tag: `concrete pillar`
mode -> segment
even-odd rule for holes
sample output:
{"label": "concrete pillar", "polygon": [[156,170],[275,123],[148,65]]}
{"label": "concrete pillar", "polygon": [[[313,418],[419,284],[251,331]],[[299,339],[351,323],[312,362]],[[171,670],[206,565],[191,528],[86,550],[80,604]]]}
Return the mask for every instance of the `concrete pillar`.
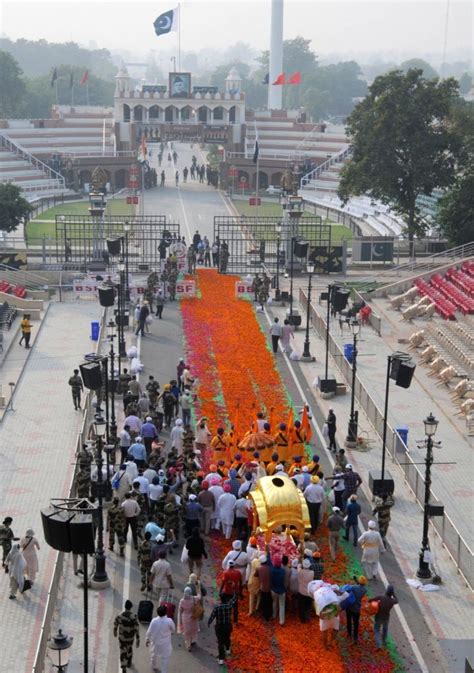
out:
{"label": "concrete pillar", "polygon": [[283,0],[272,0],[271,17],[271,33],[270,52],[269,73],[268,96],[268,110],[282,110],[282,100],[283,86],[273,86],[272,84],[283,70]]}

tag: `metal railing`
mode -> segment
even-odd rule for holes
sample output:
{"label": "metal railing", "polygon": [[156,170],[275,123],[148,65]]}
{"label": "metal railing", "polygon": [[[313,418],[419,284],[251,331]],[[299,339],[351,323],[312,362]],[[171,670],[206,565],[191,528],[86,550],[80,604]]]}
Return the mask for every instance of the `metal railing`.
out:
{"label": "metal railing", "polygon": [[331,166],[344,160],[351,154],[352,150],[350,145],[348,145],[333,155],[321,164],[302,177],[300,183],[300,188],[302,189],[308,186],[311,182],[311,181],[316,179],[324,172],[328,170]]}
{"label": "metal railing", "polygon": [[[56,608],[60,585],[60,581],[63,570],[64,562],[64,552],[56,552],[54,567],[47,595],[44,614],[40,629],[34,661],[32,669],[32,673],[43,673],[45,670],[45,664],[47,648],[51,625]],[[75,456],[77,456],[87,438],[92,413],[91,402],[91,393],[88,391],[84,398],[84,412],[81,427],[78,433],[76,444]],[[95,352],[99,353],[104,328],[106,323],[107,309],[104,309],[100,321],[100,326],[99,337],[95,347]],[[77,465],[74,470],[68,489],[67,498],[72,498],[75,494],[75,484]]]}
{"label": "metal railing", "polygon": [[[347,227],[358,237],[364,236],[360,225],[355,217],[348,213],[333,207],[315,203],[310,201],[303,200],[303,205],[305,212],[311,212],[314,214],[322,214],[322,216],[335,222],[343,225]],[[331,219],[328,215],[331,214]]]}
{"label": "metal railing", "polygon": [[[445,509],[443,517],[434,517],[431,521],[434,529],[452,558],[459,572],[472,590],[474,586],[474,576],[473,553]],[[424,500],[424,478],[408,452],[404,449],[399,436],[387,419],[387,440],[386,447],[389,454],[403,472],[405,480],[412,491],[419,505],[423,508]],[[354,393],[359,405],[364,411],[379,437],[383,437],[384,416],[358,376],[356,375]],[[329,333],[329,350],[346,382],[350,387],[352,382],[352,369],[351,365],[344,356],[343,349]],[[312,324],[322,339],[326,339],[326,322],[311,304],[310,309]],[[306,312],[307,296],[304,290],[300,288],[299,293],[299,300]],[[431,503],[441,502],[431,488]],[[397,454],[404,458],[401,463]]]}
{"label": "metal railing", "polygon": [[33,155],[18,143],[12,140],[4,131],[0,131],[0,143],[9,150],[13,152],[39,170],[40,170],[47,175],[49,179],[57,181],[58,189],[65,189],[65,179],[61,174],[53,170],[53,169]]}
{"label": "metal railing", "polygon": [[17,269],[6,264],[0,263],[0,279],[8,281],[15,285],[20,285],[26,288],[34,289],[41,288],[48,284],[48,278],[32,273],[22,269]]}
{"label": "metal railing", "polygon": [[419,270],[425,268],[434,268],[437,266],[446,264],[448,260],[462,260],[474,256],[474,240],[472,242],[451,248],[451,249],[431,255],[426,257],[413,259],[406,263],[393,267],[389,272],[380,274],[380,276],[392,275],[396,273]]}

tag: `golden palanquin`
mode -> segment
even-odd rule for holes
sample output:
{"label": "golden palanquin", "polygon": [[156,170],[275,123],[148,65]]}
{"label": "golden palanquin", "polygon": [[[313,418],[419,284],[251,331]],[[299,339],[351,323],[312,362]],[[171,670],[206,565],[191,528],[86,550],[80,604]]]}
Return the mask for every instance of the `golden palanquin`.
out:
{"label": "golden palanquin", "polygon": [[296,486],[293,481],[285,475],[264,476],[258,480],[256,489],[249,493],[253,501],[255,511],[258,517],[258,526],[268,540],[275,528],[283,525],[296,527],[300,536],[304,536],[305,529],[310,528],[310,522],[308,508],[303,494]]}

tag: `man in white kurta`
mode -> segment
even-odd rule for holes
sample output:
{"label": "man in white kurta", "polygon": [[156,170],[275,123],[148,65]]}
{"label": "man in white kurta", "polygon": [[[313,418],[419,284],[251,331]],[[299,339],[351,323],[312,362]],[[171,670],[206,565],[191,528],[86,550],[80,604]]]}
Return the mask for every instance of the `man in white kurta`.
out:
{"label": "man in white kurta", "polygon": [[368,522],[368,530],[361,535],[358,540],[359,545],[363,548],[363,552],[361,560],[364,566],[365,574],[368,579],[376,579],[377,572],[380,554],[385,552],[383,540],[380,534],[376,529],[376,523],[372,520]]}
{"label": "man in white kurta", "polygon": [[146,646],[151,645],[151,667],[153,672],[168,673],[169,660],[172,652],[172,643],[171,641],[172,635],[175,631],[175,626],[174,621],[166,616],[166,606],[159,606],[157,612],[158,616],[152,620],[146,634]]}
{"label": "man in white kurta", "polygon": [[224,535],[227,540],[231,537],[234,520],[235,503],[237,499],[230,491],[231,488],[229,484],[225,484],[223,494],[219,496],[217,503],[218,512],[217,516],[221,523]]}

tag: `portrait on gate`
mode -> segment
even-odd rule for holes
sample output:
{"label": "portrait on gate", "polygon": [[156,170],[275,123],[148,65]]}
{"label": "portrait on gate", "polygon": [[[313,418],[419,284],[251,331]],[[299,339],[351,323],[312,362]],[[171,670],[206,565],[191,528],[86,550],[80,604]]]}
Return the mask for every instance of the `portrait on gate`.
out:
{"label": "portrait on gate", "polygon": [[191,89],[191,73],[169,73],[169,87],[170,97],[175,98],[186,98],[190,97]]}

